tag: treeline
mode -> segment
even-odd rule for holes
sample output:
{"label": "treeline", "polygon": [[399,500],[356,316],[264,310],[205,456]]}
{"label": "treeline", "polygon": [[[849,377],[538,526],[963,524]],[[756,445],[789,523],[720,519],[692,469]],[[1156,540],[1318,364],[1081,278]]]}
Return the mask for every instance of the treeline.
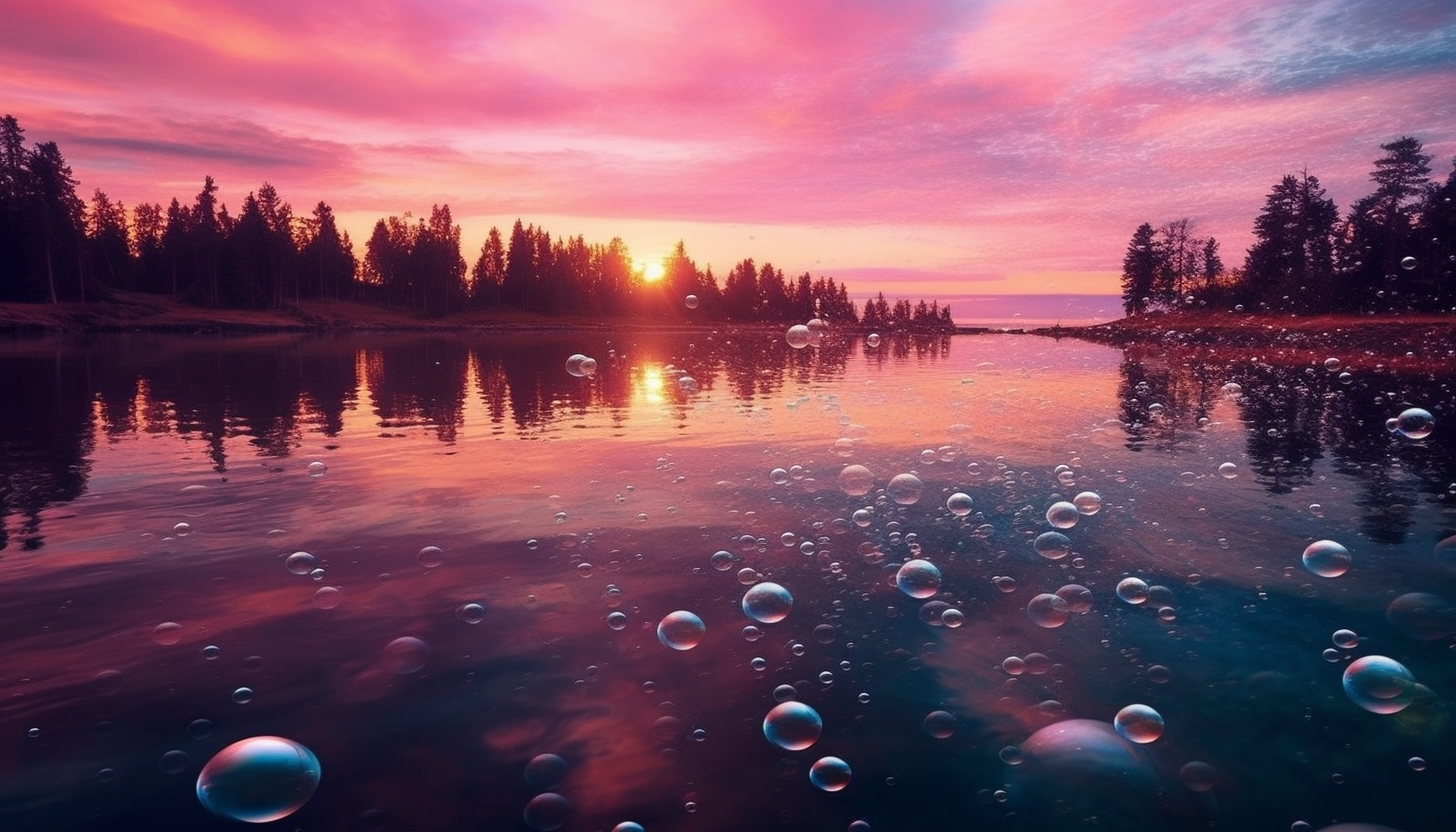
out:
{"label": "treeline", "polygon": [[844,283],[807,273],[792,277],[768,263],[745,259],[732,266],[720,285],[711,268],[699,268],[680,242],[651,274],[637,267],[620,237],[605,244],[589,244],[581,237],[554,237],[543,228],[516,221],[507,237],[494,227],[471,264],[461,253],[461,231],[446,205],[433,206],[428,217],[393,216],[377,221],[359,259],[329,205],[321,200],[308,215],[299,216],[269,183],[246,195],[236,216],[217,200],[217,186],[210,175],[190,203],[138,204],[129,210],[98,188],[88,204],[77,195],[77,183],[54,141],[25,147],[24,133],[14,116],[0,119],[0,301],[60,303],[104,300],[114,290],[170,294],[207,307],[278,308],[314,299],[363,301],[437,317],[466,310],[507,307],[544,315],[641,316],[670,321],[801,322],[817,317],[840,325],[860,323],[882,329],[951,330],[949,307],[878,297],[857,310]]}
{"label": "treeline", "polygon": [[1373,163],[1373,192],[1355,202],[1345,216],[1309,171],[1286,175],[1272,188],[1254,225],[1254,241],[1241,268],[1225,270],[1219,257],[1217,240],[1193,237],[1191,220],[1180,219],[1155,229],[1145,222],[1134,232],[1123,262],[1122,295],[1125,311],[1131,315],[1154,309],[1196,305],[1256,311],[1363,314],[1385,312],[1450,311],[1456,304],[1456,162],[1443,185],[1431,180],[1431,157],[1417,138],[1405,137],[1380,146],[1386,154]]}

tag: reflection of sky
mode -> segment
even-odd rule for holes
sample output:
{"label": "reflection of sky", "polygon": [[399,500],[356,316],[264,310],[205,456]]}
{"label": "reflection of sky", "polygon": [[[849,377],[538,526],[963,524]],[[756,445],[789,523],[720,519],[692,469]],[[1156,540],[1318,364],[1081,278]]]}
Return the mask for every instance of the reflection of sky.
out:
{"label": "reflection of sky", "polygon": [[[1368,641],[1347,655],[1382,653],[1402,661],[1441,698],[1454,689],[1447,639],[1420,643],[1390,626],[1383,609],[1397,593],[1441,587],[1428,546],[1446,522],[1439,502],[1416,503],[1407,545],[1377,544],[1359,534],[1360,482],[1319,459],[1302,490],[1274,494],[1253,475],[1238,403],[1218,397],[1201,429],[1183,414],[1133,452],[1120,419],[1121,351],[1069,342],[1001,336],[952,338],[947,352],[871,355],[856,347],[821,373],[794,370],[747,401],[710,370],[699,395],[676,396],[668,366],[711,367],[707,345],[617,343],[624,358],[594,379],[571,379],[553,358],[538,395],[558,404],[544,423],[493,419],[476,358],[467,361],[453,442],[426,420],[381,422],[379,397],[364,371],[332,437],[304,412],[285,455],[263,455],[243,419],[222,439],[228,470],[216,473],[207,440],[164,431],[97,432],[85,495],[46,510],[46,547],[0,559],[8,599],[0,606],[4,747],[4,801],[65,825],[66,801],[83,794],[104,818],[144,818],[153,829],[205,821],[181,776],[164,775],[155,762],[169,748],[187,749],[195,769],[211,752],[248,733],[280,733],[310,745],[323,762],[323,785],[297,823],[318,826],[380,809],[400,828],[516,827],[529,792],[520,771],[537,752],[563,753],[574,765],[563,791],[578,808],[572,829],[604,829],[627,818],[655,828],[842,827],[865,816],[878,828],[1011,827],[992,792],[1017,781],[995,754],[1062,716],[1105,721],[1131,701],[1158,707],[1169,728],[1146,752],[1170,789],[1165,828],[1348,817],[1353,813],[1415,832],[1436,778],[1418,778],[1403,761],[1419,753],[1438,765],[1452,737],[1442,705],[1387,719],[1355,710],[1338,688],[1341,664],[1321,657],[1334,628],[1352,627]],[[859,548],[871,542],[897,561],[910,553],[908,532],[946,575],[940,600],[966,613],[961,628],[930,627]],[[834,479],[849,461],[870,466],[879,484],[912,469],[928,484],[917,506],[877,505],[869,528],[835,524],[874,500],[845,498]],[[773,750],[757,727],[784,682],[825,716],[824,739],[800,755]],[[755,643],[744,640],[737,568],[749,566],[794,592],[794,612]],[[1045,561],[1029,548],[1048,503],[1086,488],[1102,494],[1104,510],[1070,528],[1074,557]],[[1024,612],[1030,598],[1071,582],[1091,588],[1094,609],[1054,630],[1035,627]],[[1357,559],[1346,577],[1321,579],[1301,568],[1298,553],[1315,537],[1343,539]],[[702,646],[680,654],[657,643],[654,622],[680,607],[697,611],[709,628]],[[1117,601],[1111,588],[1127,574],[1169,588],[1173,619]],[[820,753],[845,757],[856,773],[849,790],[831,797],[811,790],[805,771]],[[401,634],[422,638],[432,649],[424,672],[400,677],[383,662],[383,646]],[[1210,762],[1223,778],[1216,807],[1181,789],[1175,771],[1192,758]],[[316,553],[325,571],[319,582],[287,573],[281,558],[298,548]],[[938,707],[957,714],[958,732],[946,741],[926,737],[919,722]],[[1333,789],[1331,773],[1404,800],[1394,808]],[[630,386],[620,405],[582,396],[615,374]],[[1048,672],[1008,675],[1003,658],[1045,654]],[[607,629],[608,584],[620,587],[626,630]],[[975,511],[962,521],[942,508],[950,490],[971,493]],[[168,619],[184,625],[179,645],[154,644],[151,628]],[[415,557],[425,544],[445,549],[445,565],[427,570]],[[472,600],[488,611],[480,625],[464,624],[454,611]],[[339,606],[320,610],[312,598],[322,585],[341,589]],[[738,555],[734,570],[715,572],[707,559],[718,548]],[[219,726],[203,741],[183,731],[198,716]],[[804,476],[775,487],[768,471],[799,465]],[[248,706],[228,699],[244,683],[257,693]],[[1224,460],[1241,465],[1237,480],[1215,474]],[[1072,484],[1058,484],[1052,470],[1072,466]],[[307,476],[310,460],[328,463],[324,477]],[[835,628],[829,644],[814,638],[819,624]],[[114,692],[97,674],[121,670]],[[369,348],[388,373],[389,349]]]}

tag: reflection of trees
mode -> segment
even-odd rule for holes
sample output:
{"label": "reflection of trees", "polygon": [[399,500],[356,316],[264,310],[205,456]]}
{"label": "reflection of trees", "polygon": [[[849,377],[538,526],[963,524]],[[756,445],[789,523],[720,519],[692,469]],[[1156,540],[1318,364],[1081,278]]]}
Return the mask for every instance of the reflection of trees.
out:
{"label": "reflection of trees", "polygon": [[1210,411],[1225,382],[1236,382],[1242,389],[1236,400],[1247,433],[1247,452],[1259,482],[1273,494],[1289,493],[1312,483],[1315,463],[1328,455],[1338,472],[1356,479],[1364,532],[1377,542],[1401,543],[1410,530],[1415,503],[1423,492],[1428,499],[1449,500],[1448,488],[1456,479],[1456,443],[1407,440],[1386,430],[1385,421],[1409,406],[1420,406],[1438,415],[1456,412],[1456,390],[1435,374],[1396,373],[1386,368],[1361,369],[1344,380],[1322,366],[1275,366],[1258,362],[1221,360],[1214,354],[1171,353],[1148,347],[1130,347],[1124,351],[1118,392],[1128,449],[1174,451]]}
{"label": "reflection of trees", "polygon": [[465,398],[465,378],[469,362],[469,349],[464,343],[453,339],[429,338],[414,338],[388,343],[380,348],[366,350],[365,373],[381,427],[430,426],[442,442],[453,442],[462,423]]}
{"label": "reflection of trees", "polygon": [[90,368],[84,355],[65,352],[54,354],[28,354],[3,361],[4,394],[0,396],[0,551],[9,545],[11,534],[11,515],[19,515],[19,539],[22,549],[33,550],[42,547],[41,513],[48,505],[75,499],[83,493],[90,465],[86,458],[92,450],[92,402],[89,384]]}

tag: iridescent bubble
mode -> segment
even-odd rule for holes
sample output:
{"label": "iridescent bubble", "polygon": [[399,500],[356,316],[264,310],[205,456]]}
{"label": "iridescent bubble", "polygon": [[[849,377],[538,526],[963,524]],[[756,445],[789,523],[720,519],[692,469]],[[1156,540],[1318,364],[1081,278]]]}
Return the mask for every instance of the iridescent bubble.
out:
{"label": "iridescent bubble", "polygon": [[790,480],[789,472],[785,469],[780,467],[776,467],[770,471],[769,477],[771,482],[777,485],[786,485]]}
{"label": "iridescent bubble", "polygon": [[535,796],[527,803],[522,816],[525,823],[537,832],[552,832],[567,824],[572,808],[566,797],[553,792],[546,792]]}
{"label": "iridescent bubble", "polygon": [[682,651],[689,650],[697,646],[702,640],[705,634],[705,625],[701,618],[690,611],[680,610],[670,613],[661,620],[657,628],[657,633],[660,643],[672,649]]}
{"label": "iridescent bubble", "polygon": [[912,505],[918,502],[924,489],[924,484],[916,475],[908,473],[902,473],[892,478],[886,488],[885,493],[896,503],[900,505]]}
{"label": "iridescent bubble", "polygon": [[1345,669],[1342,681],[1347,696],[1359,707],[1377,714],[1391,714],[1399,712],[1411,704],[1416,694],[1416,680],[1405,666],[1385,656],[1372,655],[1358,658]]}
{"label": "iridescent bubble", "polygon": [[1059,560],[1070,554],[1072,550],[1072,541],[1068,536],[1056,531],[1049,531],[1041,534],[1034,540],[1033,547],[1040,556],[1052,560]]}
{"label": "iridescent bubble", "polygon": [[203,806],[218,816],[251,823],[271,822],[290,815],[302,807],[314,793],[320,781],[321,769],[318,759],[308,748],[292,740],[275,736],[254,736],[231,744],[212,757],[200,772],[196,785],[196,794]]}
{"label": "iridescent bubble", "polygon": [[1076,614],[1087,614],[1093,607],[1093,594],[1087,587],[1077,584],[1067,584],[1057,590],[1055,594],[1062,598],[1067,604],[1070,611]]}
{"label": "iridescent bubble", "polygon": [[1227,479],[1233,479],[1238,477],[1239,473],[1238,466],[1232,462],[1224,462],[1218,467],[1218,472],[1221,477]]}
{"label": "iridescent bubble", "polygon": [[1001,666],[1004,671],[1010,675],[1014,676],[1018,676],[1025,672],[1025,662],[1021,657],[1015,656],[1009,656],[1002,661]]}
{"label": "iridescent bubble", "polygon": [[560,786],[565,780],[569,766],[566,760],[559,755],[552,753],[544,753],[535,756],[526,765],[523,774],[526,783],[533,788],[541,790],[549,790]]}
{"label": "iridescent bubble", "polygon": [[485,614],[485,608],[481,604],[473,602],[463,604],[457,608],[456,613],[458,618],[468,624],[477,624],[484,620]]}
{"label": "iridescent bubble", "polygon": [[1421,640],[1430,641],[1444,639],[1456,632],[1456,608],[1443,597],[1432,593],[1412,592],[1397,597],[1387,607],[1386,615],[1389,622],[1405,635]]}
{"label": "iridescent bubble", "polygon": [[1352,560],[1351,553],[1342,545],[1332,540],[1319,540],[1309,545],[1303,552],[1302,560],[1306,569],[1316,575],[1328,578],[1338,577],[1346,573],[1350,567]]}
{"label": "iridescent bubble", "polygon": [[851,777],[851,770],[847,762],[838,757],[826,756],[816,761],[810,768],[809,779],[814,786],[826,792],[835,792],[843,790],[849,784]]}
{"label": "iridescent bubble", "polygon": [[687,294],[684,299],[684,304],[687,309],[696,309],[699,305],[699,298],[694,294]]}
{"label": "iridescent bubble", "polygon": [[621,631],[628,625],[628,618],[626,614],[619,611],[615,611],[608,614],[606,621],[609,628],[615,631]]}
{"label": "iridescent bubble", "polygon": [[1352,649],[1358,646],[1359,642],[1359,637],[1354,631],[1347,629],[1338,629],[1332,635],[1332,641],[1334,645],[1343,649]]}
{"label": "iridescent bubble", "polygon": [[1027,611],[1029,617],[1037,626],[1048,629],[1053,629],[1061,626],[1069,619],[1071,612],[1068,603],[1058,595],[1051,593],[1043,593],[1035,596],[1028,604]]}
{"label": "iridescent bubble", "polygon": [[965,620],[965,615],[961,610],[954,608],[947,608],[940,615],[941,621],[944,626],[954,629],[963,625]]}
{"label": "iridescent bubble", "polygon": [[316,590],[312,599],[315,606],[321,609],[332,609],[338,606],[342,599],[342,595],[341,591],[338,587],[328,586],[324,586]]}
{"label": "iridescent bubble", "polygon": [[290,573],[297,575],[307,575],[318,565],[315,556],[308,552],[302,551],[297,551],[288,556],[285,561],[285,566]]}
{"label": "iridescent bubble", "polygon": [[154,628],[151,635],[152,640],[160,645],[169,646],[179,643],[182,637],[183,629],[181,624],[174,622],[163,622]]}
{"label": "iridescent bubble", "polygon": [[779,584],[771,582],[763,582],[750,587],[742,597],[741,606],[745,615],[761,623],[776,623],[789,616],[793,603],[793,598],[787,589]]}
{"label": "iridescent bubble", "polygon": [[866,344],[871,348],[878,348],[883,340],[878,333],[870,333],[866,338]]}
{"label": "iridescent bubble", "polygon": [[1395,430],[1408,439],[1418,440],[1426,438],[1431,434],[1434,428],[1434,417],[1426,410],[1419,408],[1410,408],[1401,412],[1395,419]]}
{"label": "iridescent bubble", "polygon": [[1118,598],[1129,604],[1140,605],[1147,601],[1149,594],[1149,587],[1147,583],[1135,577],[1129,577],[1121,580],[1117,585],[1116,592]]}
{"label": "iridescent bubble", "polygon": [[402,636],[389,642],[384,648],[384,663],[393,672],[400,675],[414,674],[423,668],[428,658],[429,648],[423,640],[410,636]]}
{"label": "iridescent bubble", "polygon": [[638,823],[630,821],[624,821],[613,826],[610,832],[645,832],[644,827]]}
{"label": "iridescent bubble", "polygon": [[845,494],[851,496],[862,496],[866,494],[873,488],[874,482],[873,474],[867,467],[857,464],[853,464],[844,467],[838,477],[838,485]]}
{"label": "iridescent bubble", "polygon": [[1141,744],[1151,743],[1161,737],[1164,729],[1164,719],[1153,707],[1141,704],[1133,704],[1120,709],[1114,719],[1114,728],[1122,736],[1129,741]]}
{"label": "iridescent bubble", "polygon": [[571,354],[567,360],[565,366],[567,372],[574,377],[585,377],[587,373],[584,368],[585,362],[592,360],[582,353]]}
{"label": "iridescent bubble", "polygon": [[1099,494],[1091,491],[1084,491],[1079,493],[1073,498],[1072,502],[1080,514],[1087,516],[1095,515],[1100,511],[1102,504],[1102,499]]}
{"label": "iridescent bubble", "polygon": [[935,710],[926,715],[922,722],[922,728],[927,735],[937,739],[945,739],[951,737],[955,732],[958,726],[958,719],[952,714],[943,710]]}
{"label": "iridescent bubble", "polygon": [[311,461],[307,466],[307,470],[308,476],[315,478],[324,476],[327,472],[327,465],[321,461]]}
{"label": "iridescent bubble", "polygon": [[963,517],[968,515],[972,511],[973,501],[969,495],[961,492],[956,492],[948,497],[946,503],[947,509],[954,515],[958,517]]}
{"label": "iridescent bubble", "polygon": [[1047,509],[1045,514],[1047,522],[1054,527],[1060,529],[1070,528],[1076,525],[1081,514],[1073,503],[1064,501],[1059,501],[1054,503]]}
{"label": "iridescent bubble", "polygon": [[847,828],[847,832],[872,832],[872,827],[867,821],[860,819],[851,822]]}
{"label": "iridescent bubble", "polygon": [[925,599],[932,597],[939,591],[942,579],[940,571],[931,561],[920,559],[912,559],[903,564],[896,573],[896,585],[903,593],[912,598]]}
{"label": "iridescent bubble", "polygon": [[417,556],[418,563],[427,568],[436,568],[443,564],[444,560],[444,553],[441,548],[434,546],[426,546],[420,550]]}
{"label": "iridescent bubble", "polygon": [[1401,259],[1400,264],[1401,268],[1408,271],[1413,270],[1417,267],[1418,263],[1415,257],[1411,256],[1406,256]]}
{"label": "iridescent bubble", "polygon": [[809,328],[804,325],[794,325],[789,328],[785,334],[785,339],[790,346],[795,349],[802,349],[810,345],[812,335]]}
{"label": "iridescent bubble", "polygon": [[769,711],[763,722],[763,732],[768,741],[781,748],[794,751],[807,749],[815,743],[821,735],[823,727],[822,719],[815,709],[801,702],[792,700],[782,702]]}
{"label": "iridescent bubble", "polygon": [[1199,761],[1191,761],[1181,767],[1179,771],[1179,779],[1191,790],[1197,792],[1207,792],[1212,790],[1216,784],[1217,777],[1215,769],[1207,763]]}

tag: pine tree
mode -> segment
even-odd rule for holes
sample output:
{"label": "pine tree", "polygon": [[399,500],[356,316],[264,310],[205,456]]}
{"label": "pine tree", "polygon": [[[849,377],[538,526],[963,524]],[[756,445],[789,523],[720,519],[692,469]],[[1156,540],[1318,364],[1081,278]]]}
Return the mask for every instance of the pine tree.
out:
{"label": "pine tree", "polygon": [[1152,294],[1162,268],[1160,253],[1155,243],[1155,232],[1151,224],[1145,222],[1136,229],[1125,254],[1122,277],[1122,294],[1124,310],[1129,315],[1141,314],[1146,311],[1152,300]]}

